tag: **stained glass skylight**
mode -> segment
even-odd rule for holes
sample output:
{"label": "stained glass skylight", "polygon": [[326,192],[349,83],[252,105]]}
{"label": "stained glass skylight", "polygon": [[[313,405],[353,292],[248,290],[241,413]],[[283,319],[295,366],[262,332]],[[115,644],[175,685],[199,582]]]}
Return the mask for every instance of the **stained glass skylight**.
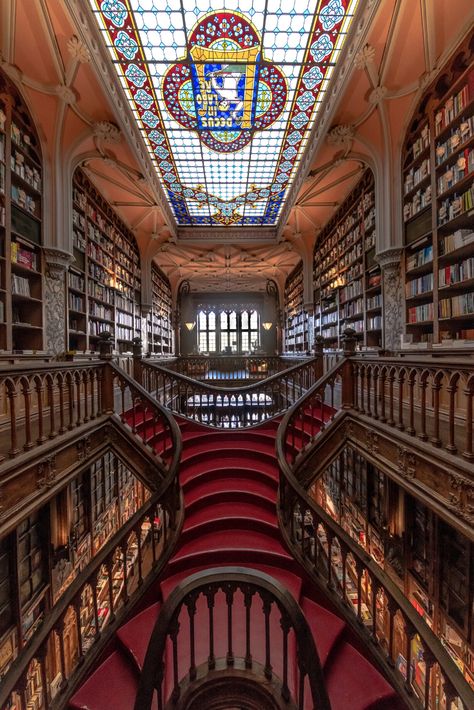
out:
{"label": "stained glass skylight", "polygon": [[238,226],[275,225],[304,152],[332,73],[340,55],[359,0],[212,0],[109,0],[90,0],[95,16],[116,68],[122,85],[179,225]]}

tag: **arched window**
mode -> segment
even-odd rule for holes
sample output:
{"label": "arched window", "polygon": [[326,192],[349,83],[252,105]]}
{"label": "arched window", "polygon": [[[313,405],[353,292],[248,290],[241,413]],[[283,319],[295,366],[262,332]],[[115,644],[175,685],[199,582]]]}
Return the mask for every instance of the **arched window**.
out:
{"label": "arched window", "polygon": [[237,314],[235,310],[231,311],[224,311],[220,313],[220,348],[222,352],[235,353],[238,351],[238,343],[237,334],[238,330],[237,323]]}
{"label": "arched window", "polygon": [[253,310],[251,311],[243,311],[241,314],[241,350],[245,352],[251,350],[253,346],[259,346],[259,331],[258,322],[259,320],[257,311]]}
{"label": "arched window", "polygon": [[199,352],[216,353],[216,314],[213,310],[208,313],[200,311],[198,315],[198,332]]}

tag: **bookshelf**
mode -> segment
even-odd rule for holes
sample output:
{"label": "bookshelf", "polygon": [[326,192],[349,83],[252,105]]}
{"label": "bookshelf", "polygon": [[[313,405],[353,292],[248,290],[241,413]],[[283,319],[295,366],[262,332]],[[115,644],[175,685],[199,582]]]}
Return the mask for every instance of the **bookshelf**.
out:
{"label": "bookshelf", "polygon": [[303,265],[301,261],[288,276],[285,287],[285,328],[284,351],[288,353],[305,353],[309,348],[308,315],[304,309]]}
{"label": "bookshelf", "polygon": [[100,332],[109,331],[113,336],[115,349],[119,352],[131,352],[133,337],[141,337],[141,278],[139,253],[134,237],[81,169],[77,169],[73,179],[73,253],[75,261],[68,271],[68,313],[67,317],[68,349],[81,352],[97,350]]}
{"label": "bookshelf", "polygon": [[314,309],[315,336],[323,336],[327,348],[339,348],[341,334],[345,328],[354,328],[360,347],[376,347],[382,344],[382,297],[380,268],[375,259],[375,199],[373,173],[367,169],[358,183],[322,231],[315,245],[313,267]]}
{"label": "bookshelf", "polygon": [[402,171],[405,250],[404,264],[407,343],[455,344],[474,340],[474,100],[474,66],[471,50],[467,42],[424,95],[411,123],[404,146]]}
{"label": "bookshelf", "polygon": [[167,355],[173,353],[174,349],[173,331],[172,324],[172,299],[170,283],[167,278],[162,272],[157,265],[152,263],[152,307],[147,318],[147,331],[148,353],[152,355]]}
{"label": "bookshelf", "polygon": [[0,350],[29,354],[43,350],[43,290],[41,245],[42,241],[42,161],[38,137],[30,116],[17,90],[5,76],[0,73]]}

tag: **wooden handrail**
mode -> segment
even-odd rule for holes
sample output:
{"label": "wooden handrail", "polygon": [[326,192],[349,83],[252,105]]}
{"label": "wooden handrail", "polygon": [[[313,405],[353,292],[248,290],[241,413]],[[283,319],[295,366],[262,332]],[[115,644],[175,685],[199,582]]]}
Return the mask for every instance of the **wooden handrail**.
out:
{"label": "wooden handrail", "polygon": [[[297,480],[298,454],[311,449],[315,442],[331,432],[324,424],[313,436],[306,436],[295,451],[295,430],[303,430],[298,424],[311,415],[316,400],[321,411],[327,387],[333,385],[336,377],[340,377],[342,397],[338,410],[330,412],[328,419],[332,421],[343,408],[367,412],[367,402],[377,400],[377,388],[373,391],[367,383],[367,368],[393,367],[395,372],[409,366],[406,360],[401,361],[397,358],[359,359],[346,350],[347,357],[336,365],[293,405],[283,419],[277,433],[276,448],[280,469],[280,482],[278,498],[278,516],[282,534],[296,558],[300,560],[314,580],[323,587],[344,615],[371,646],[384,671],[410,707],[426,710],[436,707],[441,697],[435,698],[430,679],[436,671],[440,674],[447,710],[451,710],[456,699],[460,700],[466,710],[474,707],[474,693],[441,642],[388,575],[376,563],[307,493]],[[426,681],[423,688],[417,688],[411,672],[411,655],[412,641],[417,637],[423,649],[426,667]],[[407,666],[404,673],[395,668],[394,647],[394,620],[397,613],[403,620]],[[370,590],[371,606],[368,616],[369,627],[365,628],[361,610],[361,592],[363,579]],[[357,606],[355,609],[349,595],[351,573],[357,592]],[[472,382],[472,362],[462,360],[462,366],[467,368],[467,382]],[[429,359],[422,358],[423,372],[430,371]],[[383,632],[384,613],[389,625],[388,638]],[[435,375],[434,382],[437,388],[441,379]],[[394,401],[389,401],[389,412],[394,408]],[[374,417],[374,409],[369,406],[369,413]],[[451,377],[451,385],[459,380]],[[421,363],[416,357],[416,367]],[[450,407],[450,422],[453,415]]]}
{"label": "wooden handrail", "polygon": [[[148,468],[154,465],[156,475],[144,477],[150,482],[151,496],[147,501],[94,556],[60,597],[4,676],[0,688],[0,707],[4,707],[14,693],[18,698],[22,710],[26,709],[26,682],[30,664],[35,661],[41,668],[42,690],[46,708],[65,700],[71,693],[103,649],[128,612],[132,602],[139,598],[155,579],[173,552],[183,521],[183,502],[178,480],[178,468],[182,446],[180,430],[171,414],[157,402],[138,384],[110,360],[79,366],[68,363],[40,368],[35,364],[30,367],[9,368],[8,379],[9,383],[22,382],[27,386],[30,381],[41,383],[36,370],[47,370],[48,382],[53,382],[57,373],[76,373],[79,377],[65,380],[71,385],[73,400],[61,401],[57,406],[69,409],[70,402],[74,403],[72,423],[77,416],[82,424],[100,413],[102,426],[107,420],[106,415],[113,418],[132,440],[137,435],[154,457],[150,460],[149,454],[144,464]],[[87,589],[91,591],[96,618],[94,642],[90,648],[84,646],[81,628],[80,612],[83,592]],[[67,674],[64,662],[64,623],[69,612],[74,616],[79,657],[73,669]],[[58,639],[60,647],[62,681],[59,696],[51,697],[49,670],[46,664],[47,648]],[[106,570],[108,577],[108,599],[109,611],[106,621],[99,621],[97,580],[102,570]],[[136,556],[138,588],[130,591],[128,572],[127,543],[132,534],[138,543]],[[112,569],[119,554],[123,583],[117,597],[112,590]],[[84,372],[94,374],[97,387],[92,397],[80,375]],[[137,430],[136,422],[139,418],[158,435],[149,443],[146,432]],[[144,558],[142,534],[144,521],[147,525],[151,554]],[[156,539],[155,518],[160,509],[160,543]],[[69,431],[66,425],[63,432],[60,427],[54,435],[59,437]],[[60,422],[68,423],[61,409]],[[144,455],[137,449],[137,458]],[[31,414],[27,412],[25,423]]]}
{"label": "wooden handrail", "polygon": [[306,390],[317,380],[321,373],[322,359],[318,356],[284,370],[257,382],[234,388],[205,383],[168,369],[158,363],[141,360],[136,362],[136,377],[153,396],[177,415],[197,421],[207,426],[241,428],[258,424],[281,414]]}
{"label": "wooden handrail", "polygon": [[[245,618],[246,635],[244,665],[248,671],[255,666],[256,654],[260,649],[264,663],[264,676],[268,682],[274,677],[271,660],[275,653],[276,639],[271,639],[269,622],[272,604],[277,607],[280,615],[279,623],[283,632],[281,694],[283,700],[288,702],[293,692],[299,708],[305,707],[305,679],[307,675],[315,710],[331,710],[319,657],[310,628],[299,606],[290,593],[273,578],[261,571],[237,567],[218,567],[191,575],[176,587],[170,595],[161,610],[150,639],[141,675],[135,702],[135,710],[147,710],[152,707],[155,688],[158,694],[158,707],[163,707],[168,698],[163,698],[164,656],[167,640],[171,637],[173,658],[171,664],[173,679],[173,687],[171,691],[171,703],[176,704],[181,696],[181,680],[193,682],[197,676],[194,630],[194,624],[199,622],[200,638],[206,638],[205,629],[207,625],[209,644],[205,673],[214,670],[218,661],[215,655],[213,629],[215,595],[220,591],[224,593],[227,606],[227,651],[224,664],[229,668],[235,664],[235,640],[233,636],[233,609],[235,592],[242,592],[245,610],[240,610]],[[180,678],[178,669],[180,614],[184,607],[187,611],[191,627],[190,642],[186,636],[186,644],[192,643],[189,650],[190,665],[185,678]],[[263,605],[258,607],[265,618],[265,637],[261,643],[262,649],[255,648],[258,641],[252,631],[252,606],[253,599],[258,594]],[[293,690],[288,675],[289,656],[288,633],[294,630],[296,645],[296,660],[300,677]],[[198,599],[202,594],[206,599],[207,619],[196,611]]]}

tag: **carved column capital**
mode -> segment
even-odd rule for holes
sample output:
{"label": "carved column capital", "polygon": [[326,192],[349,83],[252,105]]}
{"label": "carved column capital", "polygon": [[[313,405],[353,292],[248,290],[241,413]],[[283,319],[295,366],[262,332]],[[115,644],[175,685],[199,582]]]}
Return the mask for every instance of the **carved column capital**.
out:
{"label": "carved column capital", "polygon": [[400,271],[401,261],[403,250],[402,248],[390,248],[376,255],[375,259],[379,264],[382,270],[392,270],[396,269],[398,272]]}
{"label": "carved column capital", "polygon": [[51,278],[55,280],[61,279],[71,263],[74,261],[73,255],[63,250],[50,247],[43,247],[43,253],[45,258],[47,275]]}
{"label": "carved column capital", "polygon": [[368,65],[366,64],[372,63],[375,57],[375,48],[367,43],[356,55],[354,59],[354,64],[357,69],[363,69]]}
{"label": "carved column capital", "polygon": [[67,42],[67,47],[68,51],[72,58],[76,60],[81,63],[90,63],[90,55],[89,51],[85,45],[78,37],[74,35]]}
{"label": "carved column capital", "polygon": [[355,127],[349,124],[341,124],[333,127],[328,133],[326,137],[326,141],[328,145],[336,147],[342,147],[350,149],[355,136]]}
{"label": "carved column capital", "polygon": [[95,139],[100,140],[104,143],[109,144],[120,144],[122,135],[120,129],[113,123],[104,120],[95,123],[92,127],[92,133]]}

